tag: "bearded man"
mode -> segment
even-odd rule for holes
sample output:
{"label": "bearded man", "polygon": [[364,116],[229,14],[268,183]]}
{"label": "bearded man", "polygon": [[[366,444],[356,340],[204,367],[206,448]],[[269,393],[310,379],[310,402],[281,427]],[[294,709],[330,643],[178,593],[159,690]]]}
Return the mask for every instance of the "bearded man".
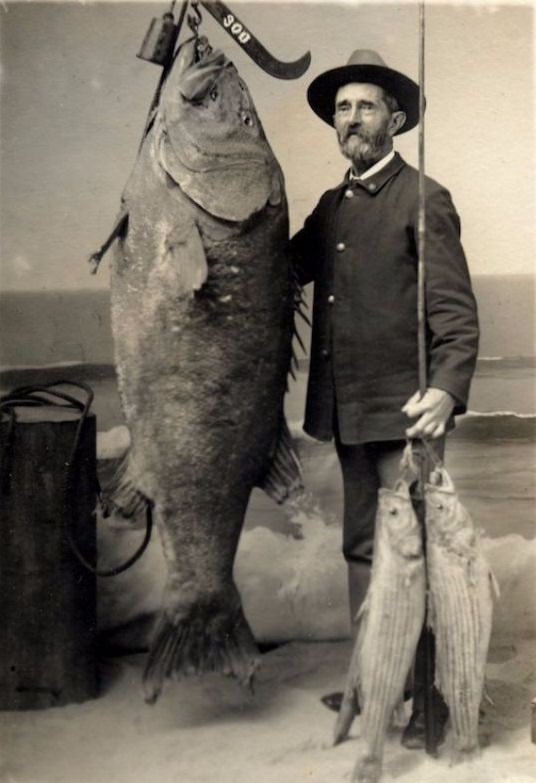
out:
{"label": "bearded man", "polygon": [[[419,122],[419,86],[409,78],[387,66],[377,53],[361,49],[352,54],[347,65],[320,74],[308,88],[308,102],[315,113],[336,130],[341,153],[352,163],[342,183],[324,193],[291,244],[302,284],[314,281],[313,327],[304,430],[318,440],[334,439],[342,471],[344,491],[343,551],[348,567],[349,601],[354,625],[369,582],[378,488],[393,488],[399,476],[399,466],[406,439],[426,438],[442,458],[446,432],[453,427],[453,415],[464,413],[478,350],[478,319],[466,261],[460,241],[460,222],[448,191],[429,177],[425,181],[426,225],[426,322],[427,390],[421,400],[419,393],[417,306],[418,227],[419,204],[418,173],[393,150],[393,137],[413,129]],[[417,652],[413,690],[413,713],[401,740],[406,747],[424,747],[423,692],[423,656],[420,645]],[[448,709],[435,691],[437,743],[442,741]],[[341,694],[335,692],[322,699],[328,707],[339,709]]]}

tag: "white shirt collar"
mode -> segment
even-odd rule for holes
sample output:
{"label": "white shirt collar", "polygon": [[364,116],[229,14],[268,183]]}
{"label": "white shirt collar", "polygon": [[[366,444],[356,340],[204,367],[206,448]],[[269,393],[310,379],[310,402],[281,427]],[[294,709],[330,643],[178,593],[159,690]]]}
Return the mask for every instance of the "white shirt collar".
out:
{"label": "white shirt collar", "polygon": [[393,159],[395,155],[395,151],[391,150],[388,154],[374,164],[363,173],[359,177],[355,175],[352,169],[350,171],[350,180],[364,180],[376,174],[381,170]]}

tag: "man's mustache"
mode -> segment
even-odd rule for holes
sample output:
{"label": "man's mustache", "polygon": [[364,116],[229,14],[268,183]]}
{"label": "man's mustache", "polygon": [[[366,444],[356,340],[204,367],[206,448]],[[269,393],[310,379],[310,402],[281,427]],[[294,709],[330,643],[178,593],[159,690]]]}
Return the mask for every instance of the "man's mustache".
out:
{"label": "man's mustache", "polygon": [[355,136],[360,139],[364,141],[369,141],[370,139],[369,135],[361,129],[356,127],[352,127],[347,130],[344,134],[342,138],[342,142],[346,142],[351,136]]}

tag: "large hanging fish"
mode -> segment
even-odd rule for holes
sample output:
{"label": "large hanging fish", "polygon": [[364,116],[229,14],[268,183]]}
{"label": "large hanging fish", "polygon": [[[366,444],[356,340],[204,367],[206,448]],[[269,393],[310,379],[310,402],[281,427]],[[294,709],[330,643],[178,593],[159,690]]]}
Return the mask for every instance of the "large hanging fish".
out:
{"label": "large hanging fish", "polygon": [[436,683],[448,706],[455,749],[463,755],[478,749],[478,730],[479,710],[483,693],[486,660],[492,625],[492,596],[493,578],[483,553],[479,532],[475,528],[470,516],[457,497],[453,483],[445,469],[439,468],[432,473],[431,481],[425,488],[427,535],[427,559],[430,587],[430,622],[436,638]]}
{"label": "large hanging fish", "polygon": [[131,448],[120,477],[115,503],[129,514],[147,500],[153,505],[167,564],[167,586],[144,678],[147,701],[155,701],[167,675],[218,670],[248,683],[256,666],[256,647],[233,580],[233,563],[250,493],[257,484],[281,500],[290,486],[300,485],[300,471],[283,417],[283,400],[291,357],[294,292],[288,248],[288,216],[282,174],[265,137],[248,90],[232,63],[201,38],[184,42],[162,89],[159,104],[147,131],[133,172],[123,194],[122,236],[116,244],[112,272],[112,321],[120,394],[131,437]]}
{"label": "large hanging fish", "polygon": [[404,689],[424,620],[425,608],[425,572],[420,524],[412,506],[408,483],[402,479],[393,490],[380,489],[375,526],[374,554],[370,585],[362,609],[361,621],[352,656],[343,700],[335,728],[335,744],[341,742],[347,735],[355,714],[355,693],[361,708],[361,735],[365,744],[365,752],[356,765],[352,780],[362,783],[374,783],[380,778],[386,731],[396,708],[402,703]]}

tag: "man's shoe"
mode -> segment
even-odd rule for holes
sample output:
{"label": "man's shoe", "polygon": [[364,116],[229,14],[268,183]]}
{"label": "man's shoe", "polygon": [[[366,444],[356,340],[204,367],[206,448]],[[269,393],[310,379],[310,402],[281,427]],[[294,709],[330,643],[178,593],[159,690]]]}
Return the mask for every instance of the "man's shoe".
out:
{"label": "man's shoe", "polygon": [[[334,692],[325,695],[321,697],[322,703],[329,709],[335,712],[339,712],[340,710],[344,695],[343,692]],[[354,705],[355,715],[360,714],[361,710],[358,701],[356,693],[354,691]]]}
{"label": "man's shoe", "polygon": [[[322,696],[321,698],[322,703],[329,709],[339,713],[343,698],[343,692],[335,692]],[[354,706],[356,715],[361,713],[361,709],[357,697],[357,695],[354,691]],[[412,698],[412,694],[409,690],[404,692],[404,702]]]}
{"label": "man's shoe", "polygon": [[[426,730],[423,710],[417,709],[413,711],[409,721],[401,737],[401,744],[408,749],[424,749],[426,745]],[[448,709],[440,704],[435,711],[434,734],[434,743],[437,748],[444,742],[446,733],[446,726],[448,719]]]}

